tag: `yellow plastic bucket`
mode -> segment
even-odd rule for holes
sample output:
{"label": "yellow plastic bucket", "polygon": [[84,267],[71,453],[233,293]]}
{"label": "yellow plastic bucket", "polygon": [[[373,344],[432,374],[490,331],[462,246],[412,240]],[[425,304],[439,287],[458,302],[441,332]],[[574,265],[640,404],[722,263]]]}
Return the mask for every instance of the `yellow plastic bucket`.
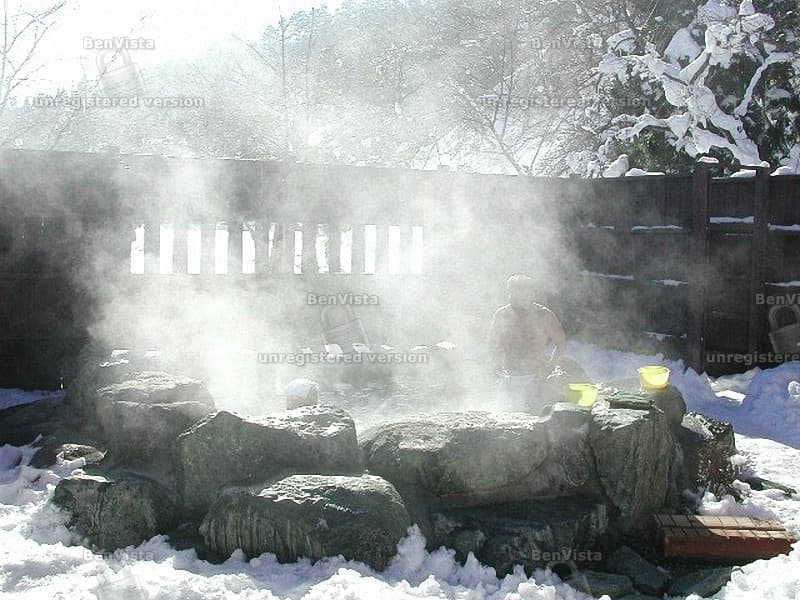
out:
{"label": "yellow plastic bucket", "polygon": [[638,369],[640,384],[644,389],[664,389],[669,383],[670,370],[667,367],[651,365],[652,366],[643,366]]}
{"label": "yellow plastic bucket", "polygon": [[597,400],[599,388],[595,384],[581,383],[576,383],[574,384],[569,384],[567,391],[567,400],[580,406],[587,407],[593,406]]}

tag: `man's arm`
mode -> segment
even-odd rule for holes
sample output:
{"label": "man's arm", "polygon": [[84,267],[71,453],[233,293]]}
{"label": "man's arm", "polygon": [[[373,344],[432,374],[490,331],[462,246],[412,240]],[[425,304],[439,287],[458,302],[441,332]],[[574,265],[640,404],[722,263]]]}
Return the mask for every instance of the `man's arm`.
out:
{"label": "man's arm", "polygon": [[551,344],[555,345],[555,349],[552,356],[553,361],[557,359],[563,355],[566,349],[566,336],[562,326],[558,318],[551,310],[547,309],[547,317],[545,320],[545,329],[549,339],[548,345]]}
{"label": "man's arm", "polygon": [[501,375],[503,371],[504,356],[501,341],[501,328],[499,315],[499,311],[495,313],[492,321],[487,339],[488,350],[491,362],[492,373],[496,375]]}

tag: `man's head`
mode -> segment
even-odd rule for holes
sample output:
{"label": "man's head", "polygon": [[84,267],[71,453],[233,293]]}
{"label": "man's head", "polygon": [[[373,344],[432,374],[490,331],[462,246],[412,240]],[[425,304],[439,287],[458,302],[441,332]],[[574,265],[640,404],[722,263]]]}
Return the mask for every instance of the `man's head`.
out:
{"label": "man's head", "polygon": [[507,281],[507,292],[508,302],[514,310],[523,311],[529,310],[534,300],[534,292],[533,281],[528,275],[518,274],[510,277]]}

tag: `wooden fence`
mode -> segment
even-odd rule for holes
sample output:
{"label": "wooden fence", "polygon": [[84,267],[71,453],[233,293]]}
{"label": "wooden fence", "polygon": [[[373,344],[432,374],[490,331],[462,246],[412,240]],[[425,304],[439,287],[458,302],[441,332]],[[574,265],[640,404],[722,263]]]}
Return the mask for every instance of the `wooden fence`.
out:
{"label": "wooden fence", "polygon": [[123,346],[158,346],[171,336],[184,342],[197,330],[208,329],[261,350],[287,350],[321,338],[307,296],[346,292],[380,298],[380,307],[362,310],[374,342],[403,345],[450,339],[467,348],[479,345],[494,309],[503,302],[503,282],[511,272],[527,272],[537,281],[541,299],[559,314],[572,336],[608,346],[682,356],[695,368],[721,374],[750,367],[729,354],[766,353],[766,302],[800,293],[800,176],[769,177],[763,168],[752,178],[716,179],[707,164],[699,164],[693,175],[590,180],[513,177],[255,161],[182,159],[148,156],[3,151],[0,160],[0,386],[56,387],[75,370],[70,360],[87,340],[99,338]]}

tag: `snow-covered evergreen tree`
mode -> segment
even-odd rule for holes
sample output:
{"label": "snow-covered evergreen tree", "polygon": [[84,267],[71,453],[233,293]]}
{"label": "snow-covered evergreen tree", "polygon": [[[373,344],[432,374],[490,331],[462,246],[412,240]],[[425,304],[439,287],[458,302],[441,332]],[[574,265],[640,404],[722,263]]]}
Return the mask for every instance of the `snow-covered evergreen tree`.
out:
{"label": "snow-covered evergreen tree", "polygon": [[[753,4],[752,0],[745,0],[737,6],[718,0],[709,0],[699,7],[689,22],[675,31],[664,50],[649,41],[642,50],[635,43],[629,29],[609,39],[609,51],[599,66],[598,102],[607,112],[594,114],[594,125],[599,124],[597,157],[588,165],[588,174],[599,174],[624,153],[630,166],[648,170],[679,171],[690,165],[700,155],[714,156],[730,173],[743,165],[767,163],[774,167],[783,166],[780,172],[797,172],[800,168],[800,58],[797,2],[781,0]],[[641,110],[623,110],[627,106]],[[614,112],[614,105],[624,108]]]}

